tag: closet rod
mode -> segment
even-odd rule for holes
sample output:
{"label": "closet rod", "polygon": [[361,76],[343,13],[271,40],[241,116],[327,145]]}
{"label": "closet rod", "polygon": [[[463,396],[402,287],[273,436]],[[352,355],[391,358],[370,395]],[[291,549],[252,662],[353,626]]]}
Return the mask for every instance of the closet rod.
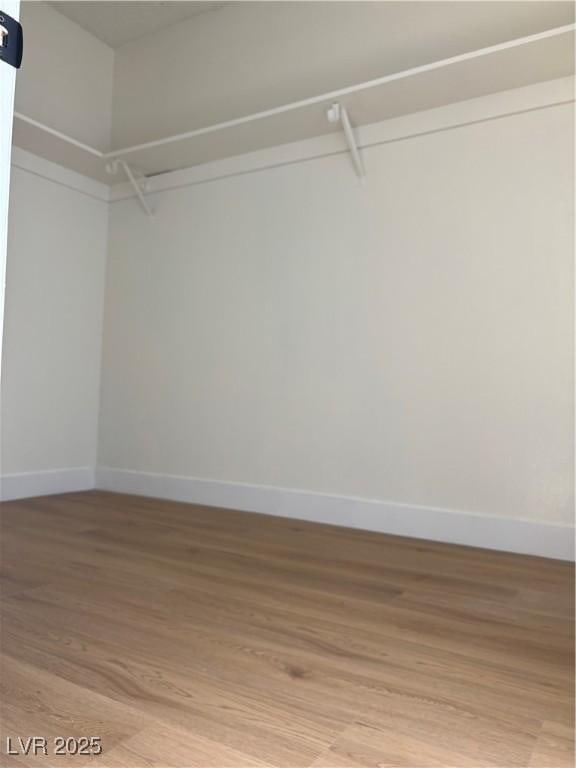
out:
{"label": "closet rod", "polygon": [[514,48],[549,38],[560,36],[576,29],[576,24],[573,23],[487,47],[402,71],[361,83],[263,111],[156,140],[112,151],[105,154],[105,158],[115,158],[143,150],[161,146],[235,127],[310,106],[336,100],[342,97],[417,75]]}
{"label": "closet rod", "polygon": [[19,112],[15,111],[14,113],[14,117],[22,121],[40,129],[62,140],[99,158],[103,159],[107,156],[102,152],[69,136],[66,134],[50,127]]}

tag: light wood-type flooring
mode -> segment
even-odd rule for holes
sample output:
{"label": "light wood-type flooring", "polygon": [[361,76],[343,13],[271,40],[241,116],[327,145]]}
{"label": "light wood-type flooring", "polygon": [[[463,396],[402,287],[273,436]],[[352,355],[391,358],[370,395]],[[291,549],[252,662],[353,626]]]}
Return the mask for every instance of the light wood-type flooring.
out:
{"label": "light wood-type flooring", "polygon": [[[563,768],[573,765],[573,568],[569,563],[390,536],[240,512],[95,491],[4,503],[2,510],[1,738],[3,766],[97,766],[101,768],[351,768],[368,767],[447,768],[498,767]],[[54,756],[54,738],[100,737],[104,752],[99,756]],[[23,755],[16,738],[45,737],[49,754]],[[8,739],[17,755],[6,755]]]}

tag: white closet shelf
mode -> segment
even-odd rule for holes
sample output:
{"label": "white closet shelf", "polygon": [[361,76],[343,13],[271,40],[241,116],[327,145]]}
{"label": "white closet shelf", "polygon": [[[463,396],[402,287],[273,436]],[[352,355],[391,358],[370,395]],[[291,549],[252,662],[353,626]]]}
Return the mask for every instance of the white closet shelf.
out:
{"label": "white closet shelf", "polygon": [[574,74],[574,23],[543,32],[474,51],[265,111],[138,145],[105,152],[98,151],[26,116],[16,113],[13,140],[15,145],[90,177],[112,185],[125,180],[123,176],[109,176],[105,165],[112,159],[124,160],[148,175],[189,167],[214,160],[314,137],[340,130],[340,126],[329,122],[325,113],[335,101],[345,107],[355,125],[364,125],[493,93]]}

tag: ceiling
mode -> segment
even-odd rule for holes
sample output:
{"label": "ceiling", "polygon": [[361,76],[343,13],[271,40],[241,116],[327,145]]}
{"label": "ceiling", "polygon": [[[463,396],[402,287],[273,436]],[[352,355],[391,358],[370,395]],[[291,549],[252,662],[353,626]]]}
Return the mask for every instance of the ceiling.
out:
{"label": "ceiling", "polygon": [[220,9],[227,3],[221,2],[176,0],[171,2],[158,2],[151,0],[145,2],[109,0],[92,1],[88,0],[70,0],[61,2],[49,2],[48,4],[111,47],[116,48],[126,43],[198,15]]}

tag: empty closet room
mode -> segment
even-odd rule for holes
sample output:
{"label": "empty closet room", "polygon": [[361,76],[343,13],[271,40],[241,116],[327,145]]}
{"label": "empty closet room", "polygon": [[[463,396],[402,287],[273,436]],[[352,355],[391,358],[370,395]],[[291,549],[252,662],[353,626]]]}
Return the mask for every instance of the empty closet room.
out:
{"label": "empty closet room", "polygon": [[151,2],[5,0],[0,6],[0,264],[5,275],[1,375],[0,528],[0,765],[11,767],[205,768],[571,768],[574,760],[574,3],[553,1]]}

